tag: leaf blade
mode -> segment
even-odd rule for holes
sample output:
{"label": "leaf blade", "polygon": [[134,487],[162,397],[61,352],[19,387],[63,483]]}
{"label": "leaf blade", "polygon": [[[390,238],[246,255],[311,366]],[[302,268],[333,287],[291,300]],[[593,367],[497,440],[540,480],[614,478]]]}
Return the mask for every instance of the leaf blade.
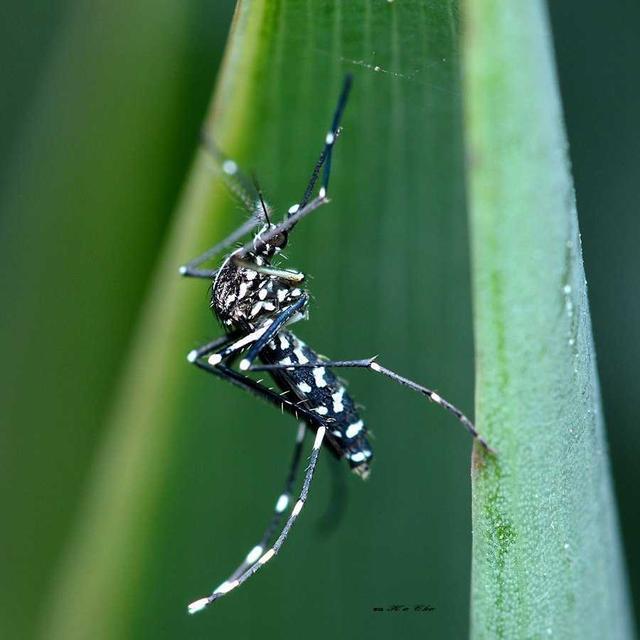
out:
{"label": "leaf blade", "polygon": [[476,457],[472,476],[474,536],[472,596],[472,638],[546,637],[629,638],[633,636],[604,432],[576,211],[549,33],[543,2],[502,4],[483,0],[466,3],[465,76],[473,262],[477,363],[477,427],[500,452],[496,459]]}

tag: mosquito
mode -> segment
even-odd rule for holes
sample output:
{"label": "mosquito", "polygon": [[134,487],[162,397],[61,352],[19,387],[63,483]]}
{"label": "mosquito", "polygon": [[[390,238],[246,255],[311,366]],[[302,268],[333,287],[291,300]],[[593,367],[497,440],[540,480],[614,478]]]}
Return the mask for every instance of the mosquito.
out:
{"label": "mosquito", "polygon": [[[373,454],[365,425],[351,396],[333,370],[339,368],[362,368],[382,375],[417,392],[454,415],[474,438],[488,451],[492,451],[467,417],[457,408],[435,392],[381,365],[376,357],[356,360],[330,360],[320,356],[290,330],[290,325],[308,317],[309,295],[304,287],[305,275],[299,271],[280,267],[275,259],[288,244],[290,233],[301,220],[327,203],[333,148],[341,132],[340,124],[352,85],[352,75],[346,75],[320,157],[314,167],[301,200],[289,208],[282,222],[272,223],[272,213],[256,180],[249,180],[234,161],[224,155],[213,141],[205,136],[204,145],[215,161],[226,184],[252,215],[247,221],[218,244],[180,268],[180,275],[212,281],[210,306],[225,331],[223,336],[190,352],[186,358],[190,363],[263,399],[299,420],[292,458],[282,491],[276,501],[273,515],[263,535],[232,574],[207,596],[188,605],[188,613],[196,613],[241,585],[279,553],[306,502],[320,452],[323,447],[339,459],[345,459],[353,471],[364,480],[369,474]],[[294,488],[307,431],[314,436],[310,458],[297,499],[293,502]],[[250,241],[231,252],[216,270],[202,268],[203,263],[210,261],[259,227]],[[268,372],[280,393],[247,374],[259,371]],[[320,178],[317,195],[312,195]]]}

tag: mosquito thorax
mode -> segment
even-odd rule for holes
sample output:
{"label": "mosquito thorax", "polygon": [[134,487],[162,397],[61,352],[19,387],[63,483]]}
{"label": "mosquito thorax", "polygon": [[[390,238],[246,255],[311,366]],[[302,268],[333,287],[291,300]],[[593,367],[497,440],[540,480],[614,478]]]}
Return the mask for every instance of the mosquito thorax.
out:
{"label": "mosquito thorax", "polygon": [[[266,254],[258,249],[244,254],[239,250],[229,255],[218,272],[213,284],[211,296],[211,307],[218,319],[227,330],[242,329],[256,326],[267,318],[271,318],[288,305],[293,303],[302,296],[303,274],[278,269],[272,266],[271,260],[281,249],[272,245],[262,245],[269,250]],[[284,273],[289,279],[283,278]]]}

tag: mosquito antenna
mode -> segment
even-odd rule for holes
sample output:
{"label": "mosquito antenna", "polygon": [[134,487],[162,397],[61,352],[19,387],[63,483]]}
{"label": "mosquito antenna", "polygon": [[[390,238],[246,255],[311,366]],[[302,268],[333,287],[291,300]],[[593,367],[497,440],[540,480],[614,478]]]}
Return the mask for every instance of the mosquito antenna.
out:
{"label": "mosquito antenna", "polygon": [[271,222],[269,217],[268,210],[267,206],[264,200],[263,194],[255,173],[256,172],[252,172],[251,175],[254,187],[258,195],[262,210],[264,214],[267,224],[271,227]]}

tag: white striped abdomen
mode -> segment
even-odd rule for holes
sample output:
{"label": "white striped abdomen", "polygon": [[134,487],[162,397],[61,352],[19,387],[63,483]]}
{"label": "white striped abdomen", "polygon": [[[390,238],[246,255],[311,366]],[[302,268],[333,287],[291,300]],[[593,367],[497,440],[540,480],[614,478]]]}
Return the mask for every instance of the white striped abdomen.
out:
{"label": "white striped abdomen", "polygon": [[[366,436],[367,430],[358,414],[355,404],[343,384],[330,369],[319,368],[297,368],[286,370],[270,371],[279,387],[284,390],[290,390],[301,400],[306,401],[300,406],[315,413],[325,422],[328,436],[335,453],[340,457],[346,458],[353,470],[366,477],[368,470],[368,464],[373,454]],[[319,356],[303,342],[289,331],[281,331],[260,353],[261,360],[266,363],[295,364],[303,364],[320,361]]]}

